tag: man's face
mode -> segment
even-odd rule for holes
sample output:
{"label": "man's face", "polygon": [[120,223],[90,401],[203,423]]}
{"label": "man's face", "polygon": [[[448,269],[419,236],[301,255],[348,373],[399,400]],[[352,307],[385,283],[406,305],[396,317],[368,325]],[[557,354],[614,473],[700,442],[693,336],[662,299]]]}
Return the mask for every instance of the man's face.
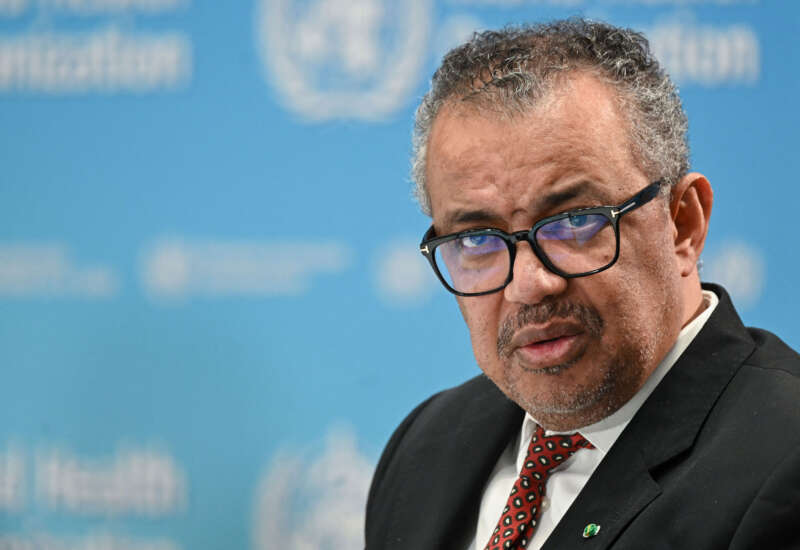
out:
{"label": "man's face", "polygon": [[[623,217],[620,223],[620,255],[616,264],[606,271],[587,277],[564,279],[546,270],[526,242],[518,244],[512,282],[503,290],[486,296],[457,298],[469,330],[478,365],[501,390],[548,428],[560,430],[579,428],[606,417],[632,397],[673,344],[682,324],[680,276],[675,255],[674,228],[664,198],[660,197]],[[427,178],[436,235],[443,235],[471,228],[494,227],[510,232],[529,229],[539,218],[582,207],[620,204],[650,183],[634,161],[623,118],[619,114],[613,90],[592,77],[578,73],[556,88],[531,111],[511,117],[452,103],[443,108],[433,125],[428,149]]]}

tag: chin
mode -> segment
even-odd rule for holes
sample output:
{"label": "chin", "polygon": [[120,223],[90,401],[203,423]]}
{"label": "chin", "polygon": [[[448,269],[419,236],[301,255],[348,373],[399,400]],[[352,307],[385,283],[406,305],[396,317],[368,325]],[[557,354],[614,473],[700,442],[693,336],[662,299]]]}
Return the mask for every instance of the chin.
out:
{"label": "chin", "polygon": [[[576,371],[579,365],[573,363],[538,369],[534,372],[516,369],[518,376],[508,376],[498,385],[504,393],[545,427],[561,431],[580,428],[594,423],[610,415],[627,402],[636,393],[643,382],[642,369],[632,365],[623,365],[616,363],[604,369],[601,377],[583,381],[576,380]],[[597,374],[596,370],[590,374]]]}

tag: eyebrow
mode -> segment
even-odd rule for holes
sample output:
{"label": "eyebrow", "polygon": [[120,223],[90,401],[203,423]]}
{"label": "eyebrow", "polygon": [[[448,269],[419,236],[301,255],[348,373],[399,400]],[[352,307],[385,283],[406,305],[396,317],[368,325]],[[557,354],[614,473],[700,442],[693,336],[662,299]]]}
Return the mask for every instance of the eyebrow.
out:
{"label": "eyebrow", "polygon": [[571,185],[565,189],[549,194],[537,199],[535,206],[535,210],[541,212],[547,212],[570,200],[574,199],[580,196],[587,186],[587,182],[582,181]]}
{"label": "eyebrow", "polygon": [[[548,212],[570,200],[583,196],[595,198],[601,202],[609,202],[606,194],[601,192],[597,183],[591,180],[579,180],[558,191],[548,193],[536,199],[531,209],[538,212]],[[504,218],[497,213],[486,209],[469,210],[465,209],[456,209],[444,218],[444,227],[453,227],[454,225],[474,223],[486,224],[488,226],[497,226],[503,224]]]}
{"label": "eyebrow", "polygon": [[447,227],[451,227],[458,224],[480,223],[492,226],[496,226],[502,224],[502,218],[497,214],[489,210],[466,210],[460,209],[454,211],[446,216],[443,224]]}

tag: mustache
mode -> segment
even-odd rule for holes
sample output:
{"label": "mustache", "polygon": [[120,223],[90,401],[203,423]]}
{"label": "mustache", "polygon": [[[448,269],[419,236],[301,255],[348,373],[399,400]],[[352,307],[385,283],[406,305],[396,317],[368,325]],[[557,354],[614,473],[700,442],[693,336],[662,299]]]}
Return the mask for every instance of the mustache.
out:
{"label": "mustache", "polygon": [[571,320],[576,321],[592,336],[598,336],[602,333],[604,322],[597,310],[584,304],[560,301],[551,301],[537,304],[524,304],[514,313],[505,318],[498,333],[497,350],[499,357],[509,357],[513,351],[511,347],[511,341],[517,331],[529,325],[538,325],[545,324],[554,319]]}

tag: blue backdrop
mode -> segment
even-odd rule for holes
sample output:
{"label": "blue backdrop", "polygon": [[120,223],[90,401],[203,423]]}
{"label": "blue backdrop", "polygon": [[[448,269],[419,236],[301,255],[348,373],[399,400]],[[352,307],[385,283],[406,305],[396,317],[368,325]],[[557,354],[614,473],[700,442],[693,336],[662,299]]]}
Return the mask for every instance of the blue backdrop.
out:
{"label": "blue backdrop", "polygon": [[254,0],[235,2],[174,0],[0,0],[0,540],[0,549],[176,550],[225,548],[348,549],[360,547],[365,493],[377,455],[394,427],[420,399],[478,373],[456,305],[435,280],[415,247],[429,223],[411,200],[408,167],[412,113],[442,53],[478,28],[580,14],[644,30],[679,83],[690,122],[693,167],[708,176],[717,194],[702,275],[727,285],[747,322],[774,330],[795,347],[799,345],[795,204],[800,203],[797,152],[800,6],[792,2],[729,0]]}

